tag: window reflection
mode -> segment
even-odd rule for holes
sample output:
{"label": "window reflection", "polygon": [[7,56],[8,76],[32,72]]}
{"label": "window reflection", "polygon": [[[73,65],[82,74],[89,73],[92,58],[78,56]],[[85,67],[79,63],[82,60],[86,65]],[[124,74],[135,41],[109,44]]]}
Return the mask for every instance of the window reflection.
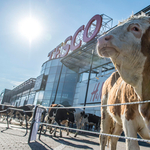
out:
{"label": "window reflection", "polygon": [[63,65],[62,72],[62,73],[66,73],[67,69],[67,67]]}
{"label": "window reflection", "polygon": [[58,91],[62,91],[64,83],[60,82],[59,84]]}
{"label": "window reflection", "polygon": [[44,94],[44,98],[42,99],[50,99],[52,91],[45,91]]}
{"label": "window reflection", "polygon": [[[60,59],[53,59],[55,60],[48,61],[46,64],[46,68],[45,73],[48,73],[48,77],[46,85],[45,92],[43,98],[42,104],[43,106],[47,106],[53,102],[55,99],[55,103],[60,103],[65,105],[66,106],[72,105],[73,102],[75,89],[78,77],[78,74],[74,71],[71,70],[64,65],[62,66],[62,62],[61,64]],[[38,99],[37,98],[38,103],[41,103]],[[61,72],[61,68],[62,68],[62,72]],[[59,80],[59,84],[58,86],[58,82]],[[61,73],[61,75],[60,76],[60,71]],[[56,96],[54,95],[57,94]]]}
{"label": "window reflection", "polygon": [[64,82],[65,78],[65,74],[61,74],[60,81],[60,82]]}
{"label": "window reflection", "polygon": [[58,66],[58,64],[60,60],[59,59],[55,59],[53,60],[52,61],[51,66]]}
{"label": "window reflection", "polygon": [[77,76],[78,78],[77,74],[66,74],[65,81],[66,82],[77,82]]}
{"label": "window reflection", "polygon": [[52,90],[53,88],[53,83],[47,83],[45,91],[46,90],[47,91],[48,90]]}
{"label": "window reflection", "polygon": [[50,74],[49,73],[49,68],[47,68],[44,73],[46,75]]}
{"label": "window reflection", "polygon": [[49,74],[56,74],[57,70],[57,67],[51,67],[50,70]]}
{"label": "window reflection", "polygon": [[49,68],[51,64],[51,61],[48,61],[46,64],[46,68]]}
{"label": "window reflection", "polygon": [[54,82],[55,78],[55,74],[50,74],[48,77],[47,83],[48,82]]}
{"label": "window reflection", "polygon": [[42,103],[42,105],[48,107],[50,102],[49,100],[43,100]]}

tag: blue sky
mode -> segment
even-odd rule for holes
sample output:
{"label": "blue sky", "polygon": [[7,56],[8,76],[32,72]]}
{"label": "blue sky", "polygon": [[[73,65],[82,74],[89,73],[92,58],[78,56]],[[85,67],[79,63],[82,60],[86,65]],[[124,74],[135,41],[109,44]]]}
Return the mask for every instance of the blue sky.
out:
{"label": "blue sky", "polygon": [[[68,36],[73,35],[78,28],[82,25],[86,25],[93,16],[97,14],[105,14],[113,18],[113,27],[117,24],[119,20],[121,21],[129,17],[133,13],[137,12],[149,5],[149,0],[134,0],[130,1],[110,0],[105,1],[99,0],[4,0],[0,2],[0,65],[0,93],[4,88],[12,89],[16,86],[23,82],[32,77],[35,78],[40,75],[41,66],[44,62],[48,60],[47,56],[50,51],[54,49],[57,45],[64,41]],[[30,16],[30,15],[37,20],[42,26],[43,30],[40,36],[35,39],[30,43],[28,39],[21,35],[18,30],[18,23],[23,19]]]}

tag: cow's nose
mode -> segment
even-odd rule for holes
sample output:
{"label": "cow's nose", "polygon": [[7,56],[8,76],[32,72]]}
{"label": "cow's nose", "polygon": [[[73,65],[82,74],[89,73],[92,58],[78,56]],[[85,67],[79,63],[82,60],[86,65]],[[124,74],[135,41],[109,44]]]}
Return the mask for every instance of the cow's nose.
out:
{"label": "cow's nose", "polygon": [[113,37],[112,35],[105,35],[101,37],[98,39],[98,46],[102,45],[106,45]]}
{"label": "cow's nose", "polygon": [[107,35],[104,37],[106,42],[107,41],[108,41],[112,39],[112,35]]}

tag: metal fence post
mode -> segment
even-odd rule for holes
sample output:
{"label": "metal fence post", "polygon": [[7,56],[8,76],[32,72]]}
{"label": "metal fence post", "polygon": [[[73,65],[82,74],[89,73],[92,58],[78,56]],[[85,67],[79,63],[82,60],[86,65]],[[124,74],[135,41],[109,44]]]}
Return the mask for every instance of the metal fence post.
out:
{"label": "metal fence post", "polygon": [[[39,139],[40,141],[41,132],[43,128],[43,124],[41,124],[41,126],[39,135]],[[43,114],[42,123],[44,122],[46,111],[44,110]]]}
{"label": "metal fence post", "polygon": [[8,117],[8,109],[9,109],[8,107],[6,113],[7,111],[7,130],[9,128],[9,124]]}
{"label": "metal fence post", "polygon": [[26,112],[24,112],[25,116],[26,124],[26,132],[24,136],[26,136],[28,132],[28,125]]}
{"label": "metal fence post", "polygon": [[35,117],[38,106],[36,104],[35,108],[32,121],[30,129],[30,135],[29,133],[28,143],[30,143],[31,136],[33,128],[33,126],[35,122]]}

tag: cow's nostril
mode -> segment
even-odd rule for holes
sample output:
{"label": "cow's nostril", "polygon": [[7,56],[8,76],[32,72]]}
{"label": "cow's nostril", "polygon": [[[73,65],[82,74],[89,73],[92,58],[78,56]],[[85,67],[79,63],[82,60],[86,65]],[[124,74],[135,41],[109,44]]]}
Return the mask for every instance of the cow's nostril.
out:
{"label": "cow's nostril", "polygon": [[107,41],[111,39],[113,37],[110,35],[106,36],[105,37],[106,42]]}

